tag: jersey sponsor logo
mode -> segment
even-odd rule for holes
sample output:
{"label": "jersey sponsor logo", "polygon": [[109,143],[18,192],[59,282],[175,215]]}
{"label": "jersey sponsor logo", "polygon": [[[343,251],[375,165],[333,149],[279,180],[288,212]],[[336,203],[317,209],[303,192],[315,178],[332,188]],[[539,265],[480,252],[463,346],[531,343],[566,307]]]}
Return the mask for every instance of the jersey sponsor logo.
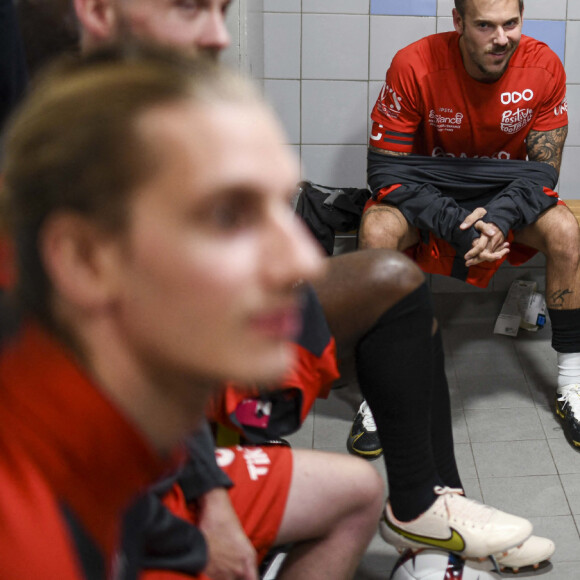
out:
{"label": "jersey sponsor logo", "polygon": [[216,448],[215,450],[216,462],[219,467],[222,468],[226,467],[232,464],[235,458],[235,454],[233,450],[226,448]]}
{"label": "jersey sponsor logo", "polygon": [[529,102],[534,96],[534,92],[530,89],[525,89],[521,92],[516,91],[510,92],[505,92],[501,94],[501,103],[505,105],[513,104],[517,104],[522,101]]}
{"label": "jersey sponsor logo", "polygon": [[[376,123],[373,123],[373,125],[370,136],[370,139],[374,141],[380,141],[383,135],[384,126]],[[376,133],[374,132],[377,131]]]}
{"label": "jersey sponsor logo", "polygon": [[267,475],[269,471],[270,459],[263,449],[259,447],[243,447],[243,457],[246,463],[246,464],[250,478],[255,481],[261,476]]}
{"label": "jersey sponsor logo", "polygon": [[390,117],[397,118],[402,109],[402,98],[385,82],[382,87],[377,102],[377,107],[380,112]]}
{"label": "jersey sponsor logo", "polygon": [[[268,474],[271,462],[269,457],[265,451],[260,447],[244,447],[237,445],[235,449],[240,452],[246,464],[249,476],[251,480],[256,481],[260,476],[264,476]],[[220,447],[215,449],[216,463],[221,468],[229,467],[236,459],[236,454],[233,449]]]}
{"label": "jersey sponsor logo", "polygon": [[501,127],[502,131],[509,134],[513,134],[518,132],[529,124],[533,116],[533,109],[529,108],[518,108],[515,110],[507,110],[502,114]]}
{"label": "jersey sponsor logo", "polygon": [[429,124],[437,129],[438,132],[452,132],[461,128],[464,117],[463,113],[458,112],[454,115],[437,113],[435,110],[431,109],[429,113]]}
{"label": "jersey sponsor logo", "polygon": [[566,114],[568,110],[568,106],[567,97],[564,97],[563,102],[562,100],[561,104],[554,108],[554,112],[555,116],[560,116]]}
{"label": "jersey sponsor logo", "polygon": [[[446,152],[443,148],[439,147],[435,147],[432,152],[432,157],[450,157],[469,158],[469,157],[466,153],[462,152],[457,155],[451,152]],[[495,152],[488,156],[486,155],[475,155],[470,158],[476,159],[504,159],[502,160],[510,159],[511,157],[510,153],[503,151],[498,151],[500,152]]]}

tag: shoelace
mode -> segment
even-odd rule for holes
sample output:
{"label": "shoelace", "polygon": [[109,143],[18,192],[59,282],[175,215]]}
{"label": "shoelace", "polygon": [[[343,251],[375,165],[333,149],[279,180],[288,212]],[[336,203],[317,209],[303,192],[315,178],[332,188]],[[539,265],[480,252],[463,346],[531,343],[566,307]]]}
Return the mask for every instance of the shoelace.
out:
{"label": "shoelace", "polygon": [[[496,509],[474,500],[466,499],[461,488],[455,488],[436,486],[434,489],[435,494],[443,497],[448,516],[452,514],[453,518],[461,520],[465,523],[469,521],[472,525],[476,524],[482,527],[489,521]],[[457,503],[458,496],[461,497],[461,501]]]}
{"label": "shoelace", "polygon": [[580,385],[576,384],[572,384],[559,388],[559,394],[558,401],[563,403],[563,407],[568,406],[575,418],[580,418]]}
{"label": "shoelace", "polygon": [[372,432],[377,431],[377,429],[375,421],[371,411],[366,401],[363,401],[359,410],[363,417],[363,421],[362,421],[364,429]]}

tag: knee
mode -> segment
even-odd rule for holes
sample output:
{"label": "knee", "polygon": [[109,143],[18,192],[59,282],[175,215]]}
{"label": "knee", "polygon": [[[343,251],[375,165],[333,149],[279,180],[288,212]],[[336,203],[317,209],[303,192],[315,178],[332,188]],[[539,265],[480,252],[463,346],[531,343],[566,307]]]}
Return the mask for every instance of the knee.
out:
{"label": "knee", "polygon": [[383,292],[405,295],[413,291],[425,282],[425,276],[419,267],[406,255],[398,251],[382,249],[372,251],[372,266],[369,270],[369,280],[374,288],[374,292],[377,297],[382,295]]}
{"label": "knee", "polygon": [[382,241],[381,231],[382,231],[380,216],[372,212],[366,212],[362,217],[358,235],[358,244],[361,249],[374,248],[380,248]]}
{"label": "knee", "polygon": [[567,211],[561,211],[558,217],[558,221],[554,223],[554,227],[550,229],[546,237],[546,253],[547,257],[554,260],[566,262],[569,268],[577,268],[580,264],[580,229],[574,215]]}
{"label": "knee", "polygon": [[405,220],[402,215],[398,218],[391,210],[381,206],[372,208],[363,214],[359,230],[359,246],[361,249],[372,248],[380,248],[401,249],[401,242],[404,236],[404,232],[408,227]]}
{"label": "knee", "polygon": [[[375,514],[380,514],[385,500],[386,487],[385,482],[377,470],[365,460],[357,458],[352,458],[357,460],[357,471],[353,470],[353,478],[354,484],[357,488],[357,492],[356,496],[358,505],[352,505],[353,511],[359,511],[363,506],[367,508],[369,513],[373,518]],[[351,500],[355,495],[351,495]]]}

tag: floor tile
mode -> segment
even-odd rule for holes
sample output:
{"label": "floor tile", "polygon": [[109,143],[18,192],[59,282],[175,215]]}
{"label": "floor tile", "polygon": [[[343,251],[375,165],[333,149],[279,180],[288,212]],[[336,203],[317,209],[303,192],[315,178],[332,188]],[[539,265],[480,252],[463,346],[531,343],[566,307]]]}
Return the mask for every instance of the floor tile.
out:
{"label": "floor tile", "polygon": [[534,534],[541,536],[550,538],[556,545],[556,551],[551,561],[555,563],[576,562],[577,567],[577,573],[580,568],[580,539],[573,516],[553,516],[549,517],[529,518],[534,526]]}
{"label": "floor tile", "polygon": [[447,378],[450,397],[450,405],[453,410],[459,409],[463,409],[463,401],[460,388],[457,380],[454,375],[452,377],[447,373]]}
{"label": "floor tile", "polygon": [[512,578],[516,580],[578,580],[578,563],[566,562],[553,562],[550,571],[528,572],[523,572],[516,575],[504,575],[505,578]]}
{"label": "floor tile", "polygon": [[554,411],[554,405],[546,406],[538,405],[536,408],[547,439],[560,439],[564,438],[564,435],[561,424]]}
{"label": "floor tile", "polygon": [[562,474],[560,477],[570,508],[572,514],[580,514],[580,474]]}
{"label": "floor tile", "polygon": [[546,440],[535,440],[533,441],[520,441],[472,443],[472,447],[477,471],[480,478],[544,475],[556,474],[556,468]]}
{"label": "floor tile", "polygon": [[580,473],[580,453],[571,447],[564,436],[563,434],[562,437],[558,439],[549,439],[548,443],[556,465],[559,474],[576,474]]}
{"label": "floor tile", "polygon": [[529,385],[533,397],[536,403],[544,406],[552,404],[556,384],[557,370],[556,354],[551,347],[550,342],[538,343],[529,342],[518,344],[516,347],[524,375]]}
{"label": "floor tile", "polygon": [[475,464],[472,451],[470,444],[459,443],[454,445],[455,452],[455,456],[458,470],[461,478],[477,478],[477,472],[475,468]]}
{"label": "floor tile", "polygon": [[527,382],[521,375],[514,374],[510,376],[502,375],[479,375],[475,374],[471,378],[458,381],[464,409],[485,409],[514,408],[535,407]]}
{"label": "floor tile", "polygon": [[[449,384],[456,458],[466,495],[504,510],[529,517],[533,524],[535,534],[551,538],[556,544],[556,552],[549,567],[536,573],[524,573],[504,577],[519,580],[580,580],[580,454],[569,446],[553,411],[557,356],[550,345],[551,331],[549,327],[535,333],[520,331],[517,338],[493,335],[493,325],[504,297],[496,292],[461,294],[459,306],[457,296],[439,294],[434,297],[444,345],[446,373]],[[351,360],[341,381],[342,387],[333,390],[327,401],[318,401],[301,430],[289,438],[295,448],[315,448],[346,454],[346,439],[362,397],[355,379],[354,365]],[[386,580],[398,557],[397,552],[382,540],[377,532],[355,574],[355,580]],[[386,481],[385,465],[382,458],[371,463]]]}
{"label": "floor tile", "polygon": [[324,414],[317,414],[314,421],[314,428],[313,445],[315,449],[338,449],[346,451],[346,443],[349,431],[352,424],[352,420],[337,419]]}
{"label": "floor tile", "polygon": [[301,427],[297,432],[284,438],[291,444],[292,448],[300,448],[313,449],[313,443],[314,417],[314,412],[311,412],[306,418]]}
{"label": "floor tile", "polygon": [[522,373],[522,368],[517,354],[515,350],[500,356],[492,353],[480,354],[468,357],[458,357],[454,356],[456,376],[461,383],[479,376],[494,376],[521,377]]}
{"label": "floor tile", "polygon": [[492,355],[503,355],[507,353],[512,353],[515,351],[513,338],[493,334],[493,325],[488,322],[485,324],[459,325],[446,329],[445,334],[448,343],[453,356],[460,356],[471,358],[475,355],[481,354]]}
{"label": "floor tile", "polygon": [[559,477],[555,475],[550,476],[506,477],[482,478],[480,480],[484,502],[497,508],[526,517],[541,516],[555,516],[572,515]]}
{"label": "floor tile", "polygon": [[455,444],[462,443],[468,443],[470,440],[467,428],[467,426],[463,409],[452,409],[452,419],[453,439]]}
{"label": "floor tile", "polygon": [[580,542],[574,520],[571,516],[558,516],[554,517],[534,517],[530,518],[534,528],[534,534],[550,538],[556,544],[556,550],[551,560],[549,569],[536,572],[521,572],[516,575],[505,574],[504,577],[520,580],[530,580],[534,579],[541,580],[578,580],[580,565]]}
{"label": "floor tile", "polygon": [[360,564],[355,575],[355,580],[385,580],[387,579],[399,556],[398,552],[395,548],[384,541],[377,532],[370,544],[363,560]]}
{"label": "floor tile", "polygon": [[475,442],[508,441],[542,439],[545,435],[539,416],[535,408],[518,408],[514,409],[468,409],[464,412],[470,441]]}
{"label": "floor tile", "polygon": [[479,479],[471,477],[463,477],[463,474],[461,478],[466,497],[476,500],[483,503],[483,496],[481,490]]}

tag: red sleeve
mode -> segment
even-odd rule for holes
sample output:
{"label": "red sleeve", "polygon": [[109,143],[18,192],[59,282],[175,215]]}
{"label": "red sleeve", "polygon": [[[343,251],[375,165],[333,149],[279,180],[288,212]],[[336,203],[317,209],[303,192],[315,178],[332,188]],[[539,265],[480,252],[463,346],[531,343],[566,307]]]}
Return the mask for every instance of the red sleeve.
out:
{"label": "red sleeve", "polygon": [[549,81],[545,84],[546,90],[545,98],[539,113],[531,130],[538,131],[550,131],[564,126],[568,124],[566,89],[566,76],[564,68],[558,56],[554,53],[546,46],[542,44],[539,48],[546,54],[542,56],[547,60],[545,69],[548,74]]}
{"label": "red sleeve", "polygon": [[418,54],[412,45],[396,54],[386,75],[386,79],[372,112],[371,117],[373,124],[370,139],[371,146],[395,152],[411,153],[415,134],[422,120],[421,109],[421,100],[419,88],[418,70],[415,65],[418,58]]}

